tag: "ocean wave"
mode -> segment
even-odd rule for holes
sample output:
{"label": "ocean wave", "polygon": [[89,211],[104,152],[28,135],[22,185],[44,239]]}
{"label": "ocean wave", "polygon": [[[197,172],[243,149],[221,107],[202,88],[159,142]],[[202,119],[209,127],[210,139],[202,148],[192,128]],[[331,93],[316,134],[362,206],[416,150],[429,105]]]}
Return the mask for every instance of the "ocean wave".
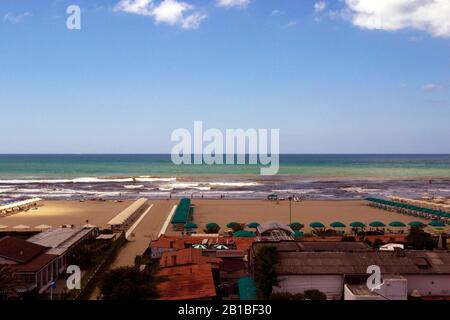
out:
{"label": "ocean wave", "polygon": [[316,189],[275,189],[271,191],[277,193],[285,193],[300,194],[304,194],[320,192],[320,190]]}
{"label": "ocean wave", "polygon": [[0,180],[0,184],[54,184],[77,183],[122,183],[145,182],[167,182],[176,181],[176,178],[163,178],[144,176],[138,177],[127,177],[113,178],[91,177],[80,177],[72,179],[6,179]]}
{"label": "ocean wave", "polygon": [[126,189],[141,189],[145,187],[144,185],[124,185],[123,187]]}
{"label": "ocean wave", "polygon": [[141,176],[139,177],[134,179],[135,181],[140,182],[168,182],[175,181],[178,179],[173,177],[169,178],[163,178],[147,176]]}
{"label": "ocean wave", "polygon": [[225,187],[247,187],[258,186],[262,184],[255,182],[209,182],[211,183],[206,183],[212,186]]}

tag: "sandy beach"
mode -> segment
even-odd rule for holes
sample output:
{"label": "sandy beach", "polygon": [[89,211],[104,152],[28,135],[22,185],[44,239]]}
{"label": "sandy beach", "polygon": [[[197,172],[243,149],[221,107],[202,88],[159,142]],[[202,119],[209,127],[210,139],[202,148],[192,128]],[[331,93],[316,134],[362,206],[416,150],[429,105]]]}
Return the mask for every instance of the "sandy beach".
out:
{"label": "sandy beach", "polygon": [[[265,200],[195,200],[194,198],[193,202],[196,206],[194,217],[194,222],[202,229],[208,222],[214,222],[218,224],[222,227],[222,232],[226,228],[226,224],[232,221],[243,223],[256,222],[263,223],[273,221],[278,221],[284,223],[288,223],[289,219],[289,201],[272,202]],[[334,221],[340,221],[347,225],[354,221],[360,221],[368,224],[373,221],[377,220],[387,224],[393,221],[401,221],[405,223],[415,220],[427,221],[404,215],[386,211],[368,206],[366,201],[358,200],[348,200],[336,201],[314,201],[292,202],[292,221],[297,221],[304,224],[306,233],[310,231],[309,224],[315,221],[319,221],[327,226]]]}
{"label": "sandy beach", "polygon": [[[105,201],[88,201],[84,202],[72,201],[45,201],[44,205],[35,210],[31,210],[6,217],[0,218],[0,223],[10,228],[19,224],[23,224],[33,227],[40,224],[55,226],[65,224],[84,225],[88,219],[90,223],[106,229],[108,221],[132,203],[132,200],[123,202]],[[207,223],[212,222],[218,223],[224,231],[226,224],[232,221],[247,223],[255,221],[261,223],[273,221],[288,223],[289,219],[289,201],[272,202],[264,200],[215,200],[193,199],[192,202],[195,206],[194,222],[202,229]],[[299,221],[306,226],[305,231],[309,231],[308,225],[314,221],[319,221],[328,226],[332,221],[340,221],[348,225],[353,221],[361,221],[367,224],[376,220],[387,224],[392,221],[401,221],[405,223],[415,220],[426,221],[417,218],[369,207],[366,201],[358,200],[348,200],[334,201],[312,201],[292,202],[292,221]],[[147,215],[134,230],[132,240],[127,246],[145,249],[146,244],[153,238],[157,237],[173,206],[177,204],[178,200],[149,200],[149,204],[154,205]],[[175,234],[170,227],[166,230],[168,234]],[[127,259],[131,261],[134,257]]]}

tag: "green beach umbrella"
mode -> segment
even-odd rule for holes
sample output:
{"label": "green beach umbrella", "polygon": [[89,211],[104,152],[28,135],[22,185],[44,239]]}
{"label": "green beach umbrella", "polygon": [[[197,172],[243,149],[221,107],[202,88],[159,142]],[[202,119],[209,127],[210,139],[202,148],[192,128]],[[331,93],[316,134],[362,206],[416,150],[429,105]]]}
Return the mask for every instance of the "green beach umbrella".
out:
{"label": "green beach umbrella", "polygon": [[256,222],[252,222],[248,224],[247,223],[247,227],[252,228],[256,228],[260,226],[260,224]]}
{"label": "green beach umbrella", "polygon": [[398,221],[394,221],[390,223],[389,222],[389,226],[394,227],[406,227],[406,225],[402,222]]}
{"label": "green beach umbrella", "polygon": [[325,224],[324,226],[321,222],[312,222],[309,226],[312,228],[325,228]]}
{"label": "green beach umbrella", "polygon": [[363,228],[367,226],[363,223],[358,221],[355,221],[353,222],[349,225],[353,228]]}
{"label": "green beach umbrella", "polygon": [[191,222],[187,222],[189,223],[186,223],[184,227],[186,228],[184,229],[197,229],[198,227],[195,223]]}
{"label": "green beach umbrella", "polygon": [[407,223],[410,225],[408,226],[415,227],[421,227],[425,226],[425,224],[419,221],[414,221]]}
{"label": "green beach umbrella", "polygon": [[436,227],[445,227],[445,223],[444,223],[440,221],[433,221],[429,223],[429,226]]}
{"label": "green beach umbrella", "polygon": [[231,222],[227,224],[227,228],[231,228],[232,229],[237,228],[241,226],[241,224],[237,222]]}
{"label": "green beach umbrella", "polygon": [[291,222],[293,223],[289,224],[289,226],[292,230],[297,231],[303,228],[305,226],[302,223],[298,222]]}
{"label": "green beach umbrella", "polygon": [[240,231],[236,231],[233,235],[234,237],[243,238],[249,238],[256,237],[256,234],[254,232],[250,231],[242,230],[238,230]]}
{"label": "green beach umbrella", "polygon": [[369,226],[371,227],[378,228],[382,228],[387,226],[382,222],[380,221],[374,221],[370,223]]}
{"label": "green beach umbrella", "polygon": [[304,233],[300,231],[296,231],[292,233],[292,236],[295,238],[300,238],[304,237]]}
{"label": "green beach umbrella", "polygon": [[336,222],[333,222],[329,225],[333,228],[345,228],[346,226],[345,224],[339,221],[334,221]]}

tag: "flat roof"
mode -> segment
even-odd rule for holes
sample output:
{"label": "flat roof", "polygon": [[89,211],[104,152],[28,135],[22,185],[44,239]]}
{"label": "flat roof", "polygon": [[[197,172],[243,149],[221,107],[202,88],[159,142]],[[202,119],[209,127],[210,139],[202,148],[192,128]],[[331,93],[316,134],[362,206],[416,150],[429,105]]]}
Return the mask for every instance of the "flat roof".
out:
{"label": "flat roof", "polygon": [[39,233],[32,237],[26,241],[43,246],[51,248],[51,249],[47,251],[47,254],[61,255],[65,252],[76,243],[90,233],[94,228],[75,227],[71,228],[65,228],[60,227],[56,228],[52,228]]}
{"label": "flat roof", "polygon": [[147,199],[145,198],[141,198],[137,200],[132,204],[117,215],[106,224],[111,225],[120,225],[122,224],[131,216],[145,204],[147,203]]}

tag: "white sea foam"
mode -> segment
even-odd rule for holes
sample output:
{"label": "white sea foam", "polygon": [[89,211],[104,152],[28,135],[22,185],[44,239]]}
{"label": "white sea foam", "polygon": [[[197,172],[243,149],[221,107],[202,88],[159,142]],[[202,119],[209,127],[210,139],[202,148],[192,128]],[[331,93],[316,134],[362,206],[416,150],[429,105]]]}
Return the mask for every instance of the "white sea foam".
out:
{"label": "white sea foam", "polygon": [[209,185],[213,186],[234,187],[247,187],[256,186],[260,185],[260,183],[254,182],[210,182]]}
{"label": "white sea foam", "polygon": [[144,188],[144,185],[124,185],[123,187],[126,189],[140,189]]}
{"label": "white sea foam", "polygon": [[272,192],[281,193],[286,193],[301,194],[305,194],[319,192],[319,190],[317,189],[280,189],[276,190],[272,190]]}
{"label": "white sea foam", "polygon": [[169,178],[162,178],[147,176],[141,176],[137,178],[135,178],[135,181],[140,182],[167,182],[176,181],[177,179],[173,177]]}

